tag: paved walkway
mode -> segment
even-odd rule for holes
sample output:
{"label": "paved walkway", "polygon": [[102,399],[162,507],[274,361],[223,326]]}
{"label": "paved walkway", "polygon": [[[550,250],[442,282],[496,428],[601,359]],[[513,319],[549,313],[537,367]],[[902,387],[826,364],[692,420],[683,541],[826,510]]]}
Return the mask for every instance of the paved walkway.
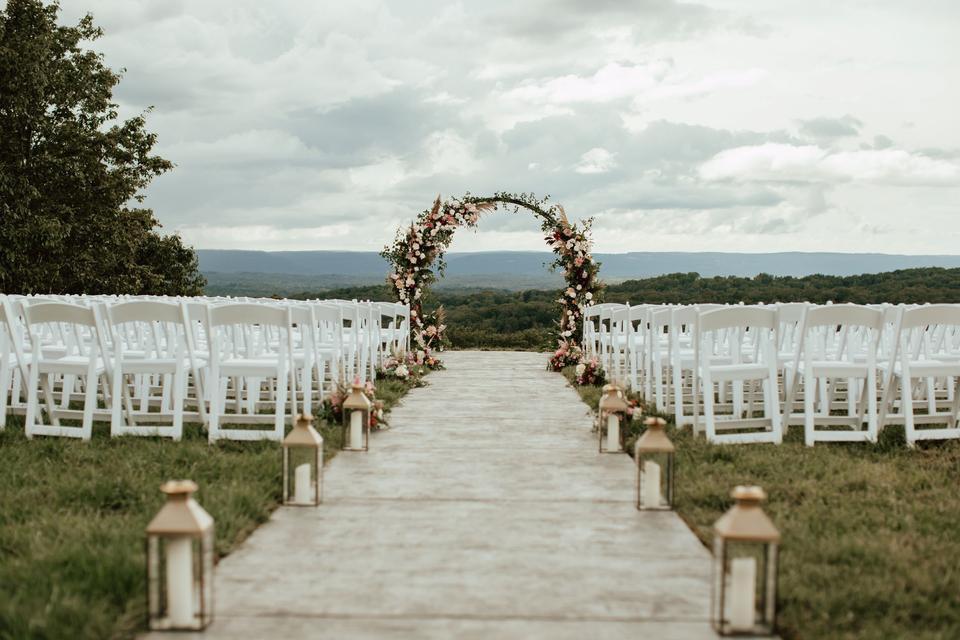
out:
{"label": "paved walkway", "polygon": [[430,387],[413,390],[391,414],[392,429],[374,435],[368,454],[342,453],[327,468],[325,502],[319,509],[282,508],[216,568],[216,621],[201,638],[646,638],[689,640],[714,637],[708,624],[710,556],[674,513],[639,513],[633,505],[634,467],[626,455],[598,455],[587,408],[559,375],[546,372],[543,354],[503,352],[452,352],[444,355],[448,370],[430,375]]}

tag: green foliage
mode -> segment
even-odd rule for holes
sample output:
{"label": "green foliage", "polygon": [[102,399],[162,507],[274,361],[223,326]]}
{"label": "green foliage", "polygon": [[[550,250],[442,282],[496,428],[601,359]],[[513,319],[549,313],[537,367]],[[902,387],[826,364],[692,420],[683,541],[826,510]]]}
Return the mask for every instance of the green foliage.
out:
{"label": "green foliage", "polygon": [[779,277],[761,273],[753,278],[737,277],[716,277],[704,278],[695,273],[678,273],[640,280],[630,280],[607,287],[606,300],[612,302],[693,304],[692,303],[726,303],[791,302],[804,301],[821,304],[831,301],[835,303],[949,303],[960,302],[960,269],[932,268],[917,268],[882,273],[847,276],[813,275],[799,278],[787,276]]}
{"label": "green foliage", "polygon": [[[729,493],[737,484],[758,484],[768,492],[769,502],[763,506],[783,534],[780,562],[779,633],[784,639],[809,638],[960,638],[960,574],[955,569],[960,540],[954,517],[960,510],[960,494],[953,488],[960,463],[960,441],[929,443],[913,451],[905,446],[902,427],[886,427],[877,445],[853,443],[819,444],[813,448],[803,445],[802,427],[792,427],[782,445],[714,445],[670,424],[667,431],[677,447],[676,509],[706,546],[712,545],[712,525],[732,503]],[[576,387],[585,403],[596,409],[600,395],[599,386]],[[628,451],[643,428],[641,420],[627,423]],[[563,373],[572,381],[572,367]]]}
{"label": "green foliage", "polygon": [[197,269],[196,255],[175,236],[159,236],[153,211],[130,204],[143,202],[143,191],[153,178],[173,168],[171,162],[151,153],[157,136],[147,131],[144,114],[120,122],[112,93],[121,76],[105,66],[102,55],[83,46],[103,35],[88,14],[74,27],[57,25],[58,3],[46,5],[40,0],[9,0],[0,12],[0,291],[7,293],[101,293],[199,294],[204,282]]}
{"label": "green foliage", "polygon": [[[605,299],[612,302],[667,303],[716,302],[721,303],[791,301],[872,303],[960,302],[960,269],[923,268],[846,277],[817,275],[800,278],[761,275],[754,278],[724,277],[702,278],[697,274],[672,274],[641,280],[633,280],[605,287]],[[560,293],[555,291],[531,290],[519,292],[483,290],[468,292],[432,288],[425,306],[443,305],[447,312],[448,336],[451,349],[555,349],[555,300]],[[389,299],[389,288],[384,285],[338,289],[321,293],[304,293],[293,297],[324,297],[354,299]]]}

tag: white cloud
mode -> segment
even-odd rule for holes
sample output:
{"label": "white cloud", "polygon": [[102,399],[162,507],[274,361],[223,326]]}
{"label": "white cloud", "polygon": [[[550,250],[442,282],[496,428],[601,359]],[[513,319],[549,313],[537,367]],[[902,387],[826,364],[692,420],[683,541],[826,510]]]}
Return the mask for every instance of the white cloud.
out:
{"label": "white cloud", "polygon": [[[860,5],[826,5],[717,0],[596,3],[492,0],[482,3],[292,0],[267,5],[249,0],[86,0],[63,3],[63,22],[74,22],[88,9],[107,34],[93,44],[111,67],[128,69],[115,93],[124,115],[155,106],[146,123],[160,137],[156,152],[179,165],[149,187],[147,201],[168,230],[183,229],[188,240],[202,247],[377,249],[436,196],[509,190],[551,194],[574,217],[624,210],[597,227],[597,251],[645,248],[763,250],[843,248],[843,237],[826,237],[812,216],[831,215],[831,226],[858,236],[858,249],[956,253],[957,234],[952,234],[958,176],[960,137],[953,106],[960,103],[960,84],[945,81],[960,74],[960,49],[955,46],[956,7],[936,2],[922,12],[907,4],[888,2],[871,14],[871,29],[863,29]],[[544,248],[536,225],[524,230],[491,218],[463,248]],[[816,40],[846,43],[842,49],[810,49]],[[918,235],[919,225],[941,232]]]}
{"label": "white cloud", "polygon": [[616,166],[616,162],[614,154],[603,148],[598,147],[589,150],[582,155],[579,163],[575,166],[574,171],[581,174],[591,174],[606,173]]}
{"label": "white cloud", "polygon": [[949,161],[936,159],[899,149],[842,151],[834,152],[812,145],[794,145],[769,142],[761,145],[743,146],[722,151],[700,166],[699,174],[706,180],[791,181],[808,182],[841,182],[850,181],[905,185],[960,186],[960,165]]}

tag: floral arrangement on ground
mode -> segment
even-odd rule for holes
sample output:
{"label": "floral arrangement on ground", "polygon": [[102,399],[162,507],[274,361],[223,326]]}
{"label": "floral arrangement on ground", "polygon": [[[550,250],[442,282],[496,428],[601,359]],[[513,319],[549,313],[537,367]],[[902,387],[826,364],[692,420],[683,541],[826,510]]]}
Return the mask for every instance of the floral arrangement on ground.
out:
{"label": "floral arrangement on ground", "polygon": [[[338,382],[335,388],[323,401],[322,418],[332,424],[341,424],[343,420],[343,404],[352,390],[352,385],[347,385],[342,382]],[[376,399],[376,385],[371,381],[367,381],[364,385],[364,393],[374,406],[370,413],[370,431],[378,430],[390,426],[385,417],[384,406],[382,401]],[[353,384],[361,384],[358,377]]]}
{"label": "floral arrangement on ground", "polygon": [[427,383],[422,379],[426,373],[444,368],[442,362],[430,352],[426,350],[417,350],[419,351],[406,353],[399,351],[388,357],[383,364],[376,368],[376,379],[394,379],[409,383],[417,387],[423,386]]}
{"label": "floral arrangement on ground", "polygon": [[444,253],[452,241],[454,233],[460,227],[476,227],[481,215],[499,208],[527,209],[540,218],[545,240],[556,256],[550,269],[563,269],[566,286],[557,302],[560,307],[560,318],[557,324],[558,338],[561,344],[577,344],[582,336],[583,311],[587,305],[598,302],[603,286],[597,277],[599,266],[592,258],[590,234],[592,218],[576,224],[569,221],[562,206],[548,203],[548,198],[540,199],[531,194],[515,194],[499,192],[491,196],[480,197],[469,194],[444,201],[438,196],[430,209],[424,210],[408,228],[398,230],[395,240],[380,253],[391,265],[388,282],[397,300],[410,306],[411,336],[418,349],[429,355],[436,350],[442,350],[444,342],[445,319],[442,307],[430,314],[425,314],[423,308],[424,292],[445,270]]}
{"label": "floral arrangement on ground", "polygon": [[597,357],[593,357],[588,359],[583,359],[575,366],[576,382],[580,386],[589,385],[602,386],[606,381],[605,372]]}

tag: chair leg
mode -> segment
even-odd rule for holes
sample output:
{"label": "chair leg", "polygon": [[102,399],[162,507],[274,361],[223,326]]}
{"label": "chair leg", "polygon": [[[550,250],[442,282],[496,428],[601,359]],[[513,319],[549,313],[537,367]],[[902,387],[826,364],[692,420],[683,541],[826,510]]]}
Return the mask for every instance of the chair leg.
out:
{"label": "chair leg", "polygon": [[819,384],[820,380],[815,380],[809,366],[804,370],[804,433],[806,446],[812,447],[815,443],[815,435],[814,390],[821,388]]}
{"label": "chair leg", "polygon": [[35,363],[29,370],[28,379],[26,421],[25,419],[25,435],[28,439],[32,439],[34,435],[34,429],[39,413],[39,400],[37,387],[39,383],[38,368]]}
{"label": "chair leg", "polygon": [[49,422],[55,426],[60,426],[60,422],[56,412],[57,407],[55,401],[52,389],[51,374],[45,374],[40,376],[40,384],[44,393],[45,401],[47,409]]}
{"label": "chair leg", "polygon": [[910,375],[908,367],[904,366],[902,370],[901,395],[901,409],[904,419],[905,436],[907,446],[911,448],[915,447],[915,431],[913,397],[913,381]]}
{"label": "chair leg", "polygon": [[287,375],[282,371],[277,379],[277,396],[275,406],[275,410],[274,439],[279,441],[283,439],[286,413],[287,379]]}
{"label": "chair leg", "polygon": [[174,441],[178,441],[182,440],[183,424],[184,397],[186,390],[186,376],[185,371],[182,365],[178,365],[172,379],[173,388],[172,391],[172,437]]}
{"label": "chair leg", "polygon": [[[706,437],[709,442],[716,442],[716,428],[714,410],[714,389],[712,379],[708,373],[703,377],[704,399],[704,414]],[[705,371],[709,371],[709,367],[705,367]]]}
{"label": "chair leg", "polygon": [[116,367],[114,371],[112,384],[113,388],[111,407],[111,438],[120,435],[122,426],[121,421],[122,409],[121,411],[123,375],[121,367]]}
{"label": "chair leg", "polygon": [[97,402],[97,391],[99,384],[99,375],[95,369],[95,361],[91,357],[91,365],[88,369],[87,376],[85,382],[85,392],[83,416],[82,427],[82,439],[88,441],[92,438],[93,415]]}

